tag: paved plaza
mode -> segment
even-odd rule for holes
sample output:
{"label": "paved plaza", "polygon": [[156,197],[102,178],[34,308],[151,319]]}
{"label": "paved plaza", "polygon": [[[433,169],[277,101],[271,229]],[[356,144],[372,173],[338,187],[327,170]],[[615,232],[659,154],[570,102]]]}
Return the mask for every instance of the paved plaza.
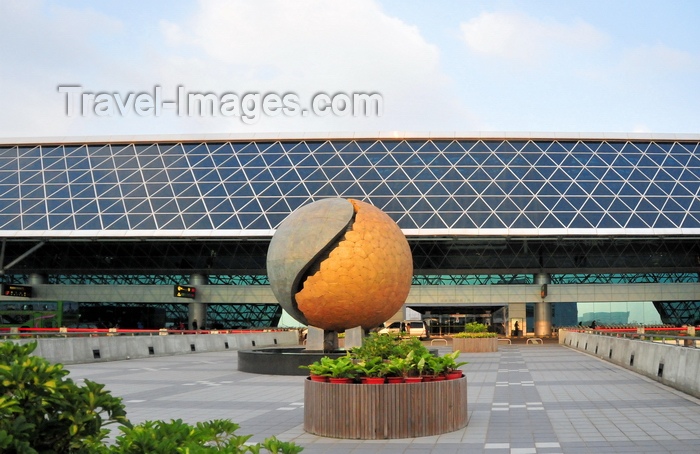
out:
{"label": "paved plaza", "polygon": [[[271,435],[304,446],[304,453],[483,453],[492,454],[615,453],[673,453],[684,454],[700,452],[700,401],[634,373],[582,353],[555,344],[535,345],[500,346],[498,353],[463,354],[459,359],[470,363],[462,367],[468,378],[469,425],[458,431],[430,437],[388,440],[347,440],[319,437],[303,431],[303,377],[254,375],[237,371],[237,352],[195,353],[176,356],[66,366],[74,380],[88,379],[105,384],[112,394],[123,398],[131,421],[182,419],[191,422],[228,418],[242,426],[237,434],[253,434],[251,441],[259,441]],[[440,355],[449,352],[449,347],[439,347]]]}

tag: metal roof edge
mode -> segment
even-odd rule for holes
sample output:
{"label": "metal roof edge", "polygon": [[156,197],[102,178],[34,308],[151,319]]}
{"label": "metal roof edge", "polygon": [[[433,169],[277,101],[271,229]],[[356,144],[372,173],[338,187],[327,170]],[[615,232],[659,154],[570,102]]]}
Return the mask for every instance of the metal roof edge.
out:
{"label": "metal roof edge", "polygon": [[464,139],[493,140],[577,140],[628,141],[700,141],[700,134],[674,133],[576,132],[509,132],[487,131],[457,132],[443,131],[412,132],[406,131],[378,131],[374,132],[296,132],[252,133],[181,134],[78,136],[16,137],[0,137],[0,145],[48,145],[118,143],[164,143],[233,141],[342,140],[447,140]]}

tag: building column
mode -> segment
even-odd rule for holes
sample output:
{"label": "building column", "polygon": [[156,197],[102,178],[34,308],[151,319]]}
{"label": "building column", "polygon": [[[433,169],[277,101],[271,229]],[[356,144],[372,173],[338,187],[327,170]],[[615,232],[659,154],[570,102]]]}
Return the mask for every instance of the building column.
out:
{"label": "building column", "polygon": [[[552,314],[551,303],[545,301],[546,296],[543,297],[541,302],[535,303],[534,319],[535,329],[535,337],[550,336],[552,332]],[[551,276],[546,273],[535,274],[534,277],[535,284],[540,286],[550,284]]]}
{"label": "building column", "polygon": [[[188,306],[188,327],[191,329],[201,329],[207,326],[206,311],[207,303],[195,302],[191,302]],[[189,285],[197,287],[207,285],[208,281],[207,276],[202,274],[191,274],[189,280]],[[199,295],[199,292],[195,293]]]}
{"label": "building column", "polygon": [[31,273],[29,276],[29,280],[28,284],[32,286],[35,285],[41,285],[46,284],[47,278],[45,275],[37,273]]}

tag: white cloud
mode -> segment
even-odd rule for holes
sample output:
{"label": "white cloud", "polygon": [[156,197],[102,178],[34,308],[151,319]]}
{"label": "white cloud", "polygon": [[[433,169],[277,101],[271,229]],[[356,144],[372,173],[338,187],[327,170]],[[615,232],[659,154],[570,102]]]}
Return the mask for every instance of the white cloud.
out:
{"label": "white cloud", "polygon": [[[0,136],[38,136],[76,134],[105,135],[121,134],[274,131],[362,131],[401,130],[418,131],[455,129],[454,124],[460,124],[462,130],[479,129],[477,120],[456,100],[454,82],[442,72],[439,48],[427,41],[415,27],[385,13],[373,0],[346,2],[265,0],[255,2],[214,0],[197,3],[182,19],[154,20],[155,28],[146,30],[142,22],[121,14],[121,21],[89,9],[56,8],[38,0],[23,9],[0,7],[0,37],[11,43],[0,55],[4,67],[18,68],[17,72],[0,72],[0,96],[4,104],[12,108],[0,113]],[[383,117],[263,118],[252,126],[230,118],[180,118],[166,113],[162,118],[122,117],[65,118],[65,95],[57,93],[57,85],[82,85],[87,92],[152,92],[154,85],[163,86],[163,94],[171,98],[180,84],[189,90],[215,93],[296,92],[303,103],[319,92],[379,92],[385,101]],[[36,46],[40,51],[26,52]]]}
{"label": "white cloud", "polygon": [[[199,84],[208,78],[212,86],[224,86],[236,90],[297,92],[303,100],[320,91],[328,93],[362,91],[382,93],[385,101],[385,118],[374,120],[362,128],[418,128],[421,121],[428,127],[436,127],[440,118],[459,113],[457,106],[451,106],[450,81],[440,70],[440,54],[437,47],[427,42],[416,28],[385,14],[374,1],[336,2],[309,0],[294,2],[275,0],[256,2],[219,0],[201,2],[197,13],[184,23],[161,22],[161,28],[166,41],[177,50],[169,58],[170,78],[173,83],[191,81]],[[346,121],[327,117],[323,122],[333,124],[332,129],[352,127]],[[413,118],[413,124],[407,124],[408,114]]]}
{"label": "white cloud", "polygon": [[570,24],[541,20],[519,13],[496,12],[491,14],[487,12],[459,25],[463,39],[470,50],[478,54],[513,61],[519,64],[526,63],[534,64],[545,60],[560,51],[575,52],[589,51],[598,48],[607,41],[605,34],[588,23],[578,20]]}

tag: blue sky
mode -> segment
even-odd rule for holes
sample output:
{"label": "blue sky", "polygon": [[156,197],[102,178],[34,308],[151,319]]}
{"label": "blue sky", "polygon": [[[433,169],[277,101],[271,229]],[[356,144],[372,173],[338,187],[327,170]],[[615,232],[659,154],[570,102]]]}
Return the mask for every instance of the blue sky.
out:
{"label": "blue sky", "polygon": [[[86,136],[164,134],[409,131],[414,132],[509,132],[700,133],[700,5],[695,1],[498,1],[437,2],[388,0],[326,1],[133,1],[111,2],[29,0],[0,3],[0,137]],[[213,94],[220,102],[225,94],[295,95],[304,109],[317,94],[377,93],[382,97],[382,116],[257,115],[255,121],[245,122],[237,115],[178,115],[173,108],[139,115],[133,109],[106,111],[98,115],[90,104],[85,115],[67,115],[67,97],[58,86],[75,86],[79,93],[105,94],[113,100],[143,93],[152,97],[159,86],[165,100],[174,100],[179,86],[188,93]]]}

